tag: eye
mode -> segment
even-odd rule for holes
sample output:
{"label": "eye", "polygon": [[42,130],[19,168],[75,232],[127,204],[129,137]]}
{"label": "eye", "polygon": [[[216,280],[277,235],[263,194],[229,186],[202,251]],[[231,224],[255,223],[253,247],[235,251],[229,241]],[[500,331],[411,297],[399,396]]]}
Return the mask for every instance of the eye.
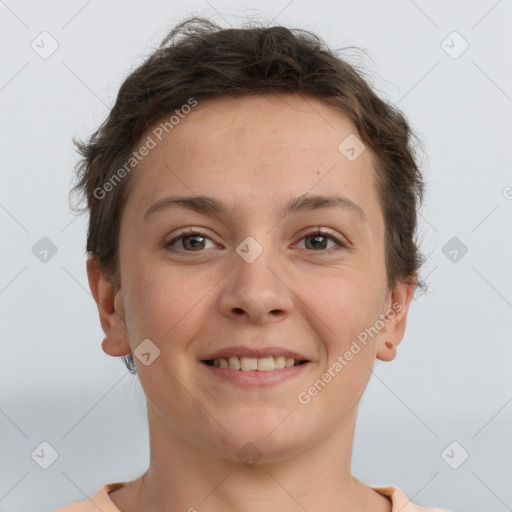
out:
{"label": "eye", "polygon": [[[199,229],[195,228],[190,228],[185,232],[183,232],[168,242],[166,242],[164,247],[168,249],[172,252],[183,250],[187,252],[198,252],[208,247],[205,247],[205,240],[210,240],[215,247],[215,243]],[[172,247],[178,242],[182,242],[178,245],[182,245],[177,249]]]}
{"label": "eye", "polygon": [[[305,235],[300,241],[309,239],[312,241],[308,244],[306,241],[306,248],[313,248],[317,252],[324,252],[328,253],[338,251],[348,247],[336,237],[328,232],[324,231],[317,227],[317,230],[309,233]],[[326,247],[329,241],[332,241],[337,245],[328,249]]]}
{"label": "eye", "polygon": [[[182,232],[168,242],[165,243],[164,247],[172,252],[200,252],[204,249],[207,249],[205,240],[212,242],[212,249],[216,245],[204,232],[197,228],[189,228],[186,232]],[[301,248],[311,249],[317,252],[329,253],[341,250],[348,247],[336,237],[330,233],[317,228],[317,230],[304,235],[301,241],[311,239],[310,243],[306,242],[305,247],[298,247]],[[334,242],[335,246],[327,249],[328,241]],[[180,246],[174,247],[179,243]]]}

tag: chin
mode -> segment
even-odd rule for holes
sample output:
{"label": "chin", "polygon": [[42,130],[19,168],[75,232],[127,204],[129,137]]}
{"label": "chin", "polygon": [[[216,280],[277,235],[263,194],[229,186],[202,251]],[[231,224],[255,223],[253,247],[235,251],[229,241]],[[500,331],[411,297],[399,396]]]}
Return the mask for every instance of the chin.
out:
{"label": "chin", "polygon": [[233,424],[222,423],[231,436],[222,429],[217,440],[212,440],[216,445],[213,450],[216,454],[234,461],[247,462],[247,466],[255,462],[268,463],[285,459],[301,448],[308,441],[304,437],[304,428],[298,431],[286,424],[287,420],[283,420],[289,412],[288,410],[285,414],[281,414],[278,419],[272,420],[268,419],[264,421],[260,420],[249,421],[246,419]]}

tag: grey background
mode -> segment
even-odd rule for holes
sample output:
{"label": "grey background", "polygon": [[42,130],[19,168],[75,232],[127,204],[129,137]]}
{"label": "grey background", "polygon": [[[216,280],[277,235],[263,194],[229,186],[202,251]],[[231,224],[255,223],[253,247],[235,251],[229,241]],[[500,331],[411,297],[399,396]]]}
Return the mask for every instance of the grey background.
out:
{"label": "grey background", "polygon": [[[431,290],[412,303],[406,334],[393,363],[377,362],[374,375],[361,402],[353,455],[353,474],[370,485],[398,485],[415,503],[466,512],[512,510],[512,371],[512,269],[512,184],[511,163],[512,67],[511,63],[512,1],[409,1],[261,1],[191,0],[185,3],[162,1],[0,1],[2,65],[0,69],[1,149],[0,225],[3,233],[0,266],[1,349],[0,370],[2,393],[0,413],[1,441],[0,510],[14,512],[47,510],[86,498],[104,484],[138,477],[148,465],[148,447],[144,396],[137,379],[128,374],[121,360],[104,355],[100,345],[103,338],[96,307],[88,287],[85,265],[86,216],[73,217],[66,202],[76,158],[70,136],[87,137],[104,119],[125,76],[157,45],[169,28],[190,14],[204,15],[226,26],[240,26],[248,16],[315,31],[333,48],[353,45],[367,49],[370,56],[364,64],[377,91],[398,106],[422,135],[428,155],[423,167],[429,187],[421,218],[422,250],[429,258],[423,270]],[[30,456],[45,440],[59,455],[53,464],[44,470]],[[45,60],[31,48],[46,30],[58,43],[58,49]],[[43,263],[32,250],[46,236],[58,250]],[[459,56],[464,41],[452,34],[455,30],[470,46]],[[466,450],[470,457],[456,469],[449,467],[460,462]],[[445,245],[455,236],[458,246]],[[459,251],[461,242],[467,247],[466,255]]]}

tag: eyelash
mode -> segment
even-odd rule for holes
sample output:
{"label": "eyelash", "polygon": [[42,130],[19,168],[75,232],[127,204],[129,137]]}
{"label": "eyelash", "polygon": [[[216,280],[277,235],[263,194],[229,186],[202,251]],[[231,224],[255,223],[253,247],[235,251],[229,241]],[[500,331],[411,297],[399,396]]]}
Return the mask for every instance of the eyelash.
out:
{"label": "eyelash", "polygon": [[[316,251],[312,250],[308,252],[317,252],[330,254],[347,248],[347,245],[331,234],[318,228],[316,231],[304,234],[300,240],[308,237],[319,236],[329,239],[335,242],[339,246],[328,249]],[[211,240],[211,238],[199,228],[189,228],[189,230],[181,233],[170,241],[165,244],[164,248],[168,249],[171,252],[182,252],[171,248],[176,242],[186,237],[199,235],[200,236]],[[193,254],[197,252],[205,252],[203,251],[190,251],[182,250],[186,253]]]}

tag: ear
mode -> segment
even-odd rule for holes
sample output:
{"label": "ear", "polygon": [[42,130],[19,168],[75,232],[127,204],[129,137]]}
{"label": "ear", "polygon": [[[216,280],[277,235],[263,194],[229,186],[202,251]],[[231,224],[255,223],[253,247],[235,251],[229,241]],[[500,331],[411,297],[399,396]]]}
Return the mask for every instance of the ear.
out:
{"label": "ear", "polygon": [[415,281],[408,283],[402,282],[397,285],[394,291],[390,294],[385,302],[382,313],[388,318],[383,318],[384,325],[379,334],[376,358],[385,361],[390,361],[394,359],[396,355],[396,348],[401,341],[405,332],[407,316],[410,303],[414,295],[416,285]]}
{"label": "ear", "polygon": [[121,356],[130,354],[131,352],[125,318],[123,301],[121,289],[116,290],[113,283],[101,272],[94,256],[90,256],[87,260],[87,271],[90,289],[97,304],[102,328],[105,334],[105,338],[102,344],[103,351],[109,355],[114,356]]}

